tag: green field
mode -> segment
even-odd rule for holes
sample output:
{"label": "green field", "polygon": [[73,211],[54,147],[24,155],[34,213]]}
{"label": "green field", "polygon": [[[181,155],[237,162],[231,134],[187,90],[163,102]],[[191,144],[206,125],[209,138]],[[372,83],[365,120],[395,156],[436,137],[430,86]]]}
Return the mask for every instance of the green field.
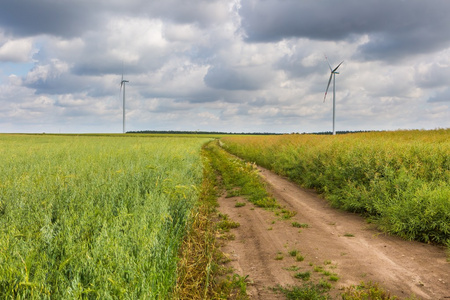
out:
{"label": "green field", "polygon": [[334,206],[369,216],[369,220],[376,222],[385,231],[409,239],[450,245],[450,129],[427,131],[404,131],[363,133],[332,136],[302,135],[237,137],[225,137],[221,139],[225,148],[232,153],[247,160],[273,170],[308,188],[313,188],[326,196]]}
{"label": "green field", "polygon": [[[336,136],[298,135],[256,136],[221,136],[220,142],[203,146],[215,136],[130,134],[119,135],[0,135],[0,299],[144,299],[201,298],[227,298],[227,288],[240,285],[241,281],[224,284],[215,276],[221,271],[216,263],[214,214],[216,193],[223,187],[232,195],[244,195],[256,205],[280,210],[268,193],[260,188],[252,162],[273,170],[323,194],[335,206],[363,214],[386,231],[410,239],[450,245],[450,130],[433,130],[351,134]],[[217,144],[248,161],[243,162],[225,153]]]}
{"label": "green field", "polygon": [[209,139],[201,138],[175,138],[136,136],[131,137],[93,136],[4,135],[0,135],[0,259],[0,299],[59,299],[76,298],[99,299],[125,298],[134,299],[160,299],[169,298],[177,279],[177,258],[180,245],[185,234],[188,217],[198,198],[202,175],[201,146]]}

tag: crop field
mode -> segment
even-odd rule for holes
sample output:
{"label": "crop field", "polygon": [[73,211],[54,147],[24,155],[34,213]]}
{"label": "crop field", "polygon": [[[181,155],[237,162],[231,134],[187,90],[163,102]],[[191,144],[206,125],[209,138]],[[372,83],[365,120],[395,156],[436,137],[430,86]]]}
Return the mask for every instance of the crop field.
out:
{"label": "crop field", "polygon": [[0,299],[60,299],[75,298],[98,299],[124,298],[135,299],[159,299],[169,298],[177,279],[177,258],[180,245],[185,234],[190,211],[197,201],[202,177],[201,147],[209,138],[191,138],[137,137],[21,135],[0,135]]}
{"label": "crop field", "polygon": [[[410,239],[450,245],[450,130],[433,130],[351,134],[334,136],[301,135],[251,136],[219,136],[221,141],[205,144],[218,136],[129,134],[125,135],[0,135],[0,299],[7,299],[172,299],[182,290],[192,298],[226,298],[228,291],[224,286],[232,289],[242,284],[240,277],[226,285],[213,276],[221,270],[213,261],[216,257],[214,242],[215,235],[214,214],[218,190],[224,188],[230,196],[245,196],[254,205],[279,211],[280,218],[286,213],[264,189],[258,188],[260,184],[253,162],[270,169],[304,186],[318,190],[335,206],[363,214],[385,231]],[[219,146],[246,160],[242,161],[225,153]],[[187,267],[179,267],[184,260]]]}
{"label": "crop field", "polygon": [[229,137],[221,138],[224,148],[238,156],[279,173],[308,188],[313,188],[320,192],[336,207],[363,214],[385,231],[408,239],[450,245],[450,129],[426,131],[403,131],[362,133],[332,136],[302,135]]}

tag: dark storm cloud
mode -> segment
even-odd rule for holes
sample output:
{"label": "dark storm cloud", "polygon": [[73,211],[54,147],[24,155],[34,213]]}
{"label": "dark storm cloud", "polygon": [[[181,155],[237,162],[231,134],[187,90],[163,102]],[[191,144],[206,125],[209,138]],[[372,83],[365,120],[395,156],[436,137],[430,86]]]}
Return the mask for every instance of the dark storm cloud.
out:
{"label": "dark storm cloud", "polygon": [[242,26],[248,42],[272,42],[294,37],[321,40],[339,41],[345,39],[353,39],[359,36],[368,35],[369,40],[359,48],[359,52],[356,56],[362,59],[379,60],[388,60],[401,57],[408,54],[427,53],[446,46],[450,45],[450,19],[447,15],[450,10],[450,2],[445,0],[433,0],[429,1],[415,0],[404,1],[400,0],[347,0],[338,2],[330,0],[325,1],[269,0],[264,1],[248,0],[243,0],[240,12],[242,19]]}
{"label": "dark storm cloud", "polygon": [[43,34],[67,38],[81,36],[85,31],[95,30],[102,25],[107,17],[115,15],[123,15],[161,18],[178,23],[195,23],[206,26],[224,18],[227,13],[221,13],[220,7],[226,10],[225,4],[220,1],[199,0],[180,2],[172,0],[146,1],[102,1],[80,0],[75,1],[65,0],[21,0],[17,1],[11,0],[2,1],[0,12],[0,26],[8,35],[17,36],[33,36]]}
{"label": "dark storm cloud", "polygon": [[31,36],[45,34],[70,38],[81,34],[90,28],[97,26],[102,19],[100,14],[96,13],[98,6],[95,2],[87,1],[74,1],[42,0],[38,1],[30,0],[24,0],[16,1],[8,0],[3,2],[0,11],[0,26],[5,30],[7,34],[17,36]]}

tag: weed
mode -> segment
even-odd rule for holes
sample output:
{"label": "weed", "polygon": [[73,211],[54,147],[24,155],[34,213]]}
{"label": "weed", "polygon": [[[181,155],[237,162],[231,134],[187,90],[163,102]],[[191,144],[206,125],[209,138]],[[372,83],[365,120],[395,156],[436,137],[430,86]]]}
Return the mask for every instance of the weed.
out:
{"label": "weed", "polygon": [[237,228],[241,225],[237,222],[228,219],[228,218],[220,221],[216,224],[217,229],[221,231],[222,232],[228,232],[230,229]]}
{"label": "weed", "polygon": [[296,258],[296,261],[300,262],[304,261],[304,256],[300,255],[302,254],[297,254],[295,260]]}
{"label": "weed", "polygon": [[294,277],[298,279],[303,279],[301,280],[307,281],[309,280],[311,276],[311,272],[309,271],[305,272],[300,272],[295,274]]}
{"label": "weed", "polygon": [[236,202],[235,205],[235,207],[242,207],[246,205],[246,203],[242,202]]}
{"label": "weed", "polygon": [[291,211],[286,209],[282,209],[281,211],[282,217],[282,219],[286,220],[290,219],[296,215],[298,213],[295,211]]}
{"label": "weed", "polygon": [[222,234],[219,237],[219,239],[224,240],[235,240],[235,235],[232,233],[227,232]]}
{"label": "weed", "polygon": [[247,298],[247,294],[246,289],[247,285],[246,280],[248,279],[248,275],[244,276],[241,276],[237,274],[234,274],[232,278],[232,286],[235,287],[239,289],[239,295],[244,297]]}
{"label": "weed", "polygon": [[344,236],[347,237],[354,237],[354,234],[349,233],[345,233]]}
{"label": "weed", "polygon": [[343,300],[371,299],[390,300],[399,299],[393,295],[391,298],[390,294],[383,289],[378,286],[378,284],[369,282],[370,283],[366,283],[362,282],[357,286],[352,286],[345,288],[344,293],[341,294]]}
{"label": "weed", "polygon": [[335,275],[331,275],[329,278],[330,281],[334,281],[335,282],[339,280],[339,277],[338,276],[334,274]]}
{"label": "weed", "polygon": [[299,252],[298,250],[292,250],[288,251],[288,253],[289,255],[294,257],[295,256],[300,253]]}
{"label": "weed", "polygon": [[298,228],[308,228],[309,226],[309,225],[305,223],[293,222],[292,221],[292,226]]}
{"label": "weed", "polygon": [[329,266],[330,269],[336,269],[337,268],[337,264]]}
{"label": "weed", "polygon": [[321,279],[318,284],[318,286],[324,289],[325,290],[330,290],[332,286],[331,283],[328,282],[322,279]]}
{"label": "weed", "polygon": [[300,269],[298,266],[293,265],[290,267],[284,268],[285,270],[292,271],[296,271]]}
{"label": "weed", "polygon": [[324,270],[325,269],[321,266],[314,266],[313,270],[315,271],[313,272],[323,272]]}
{"label": "weed", "polygon": [[275,258],[275,260],[283,260],[284,257],[282,253],[280,252],[278,252]]}
{"label": "weed", "polygon": [[327,294],[328,289],[327,289],[320,285],[316,285],[310,282],[311,283],[306,283],[301,286],[288,286],[286,287],[278,286],[273,290],[283,293],[287,299],[292,300],[300,299],[323,300],[327,300],[332,298]]}
{"label": "weed", "polygon": [[248,276],[241,276],[237,274],[228,275],[225,280],[221,280],[217,290],[217,294],[211,298],[218,299],[234,299],[245,300],[249,299],[247,292],[247,282]]}

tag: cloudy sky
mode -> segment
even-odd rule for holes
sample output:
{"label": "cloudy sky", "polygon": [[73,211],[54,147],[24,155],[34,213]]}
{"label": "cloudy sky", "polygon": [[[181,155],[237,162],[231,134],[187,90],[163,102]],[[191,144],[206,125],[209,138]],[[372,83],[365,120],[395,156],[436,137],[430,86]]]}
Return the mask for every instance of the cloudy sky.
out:
{"label": "cloudy sky", "polygon": [[446,0],[322,0],[120,0],[4,0],[0,12],[0,132],[52,132],[56,133],[122,132],[122,102],[120,91],[121,71],[129,82],[126,86],[126,108],[127,130],[188,130],[242,132],[307,132],[328,131],[332,129],[332,85],[324,104],[323,99],[330,73],[325,54],[333,67],[344,61],[336,78],[336,130],[381,130],[449,128],[450,122],[450,2]]}

